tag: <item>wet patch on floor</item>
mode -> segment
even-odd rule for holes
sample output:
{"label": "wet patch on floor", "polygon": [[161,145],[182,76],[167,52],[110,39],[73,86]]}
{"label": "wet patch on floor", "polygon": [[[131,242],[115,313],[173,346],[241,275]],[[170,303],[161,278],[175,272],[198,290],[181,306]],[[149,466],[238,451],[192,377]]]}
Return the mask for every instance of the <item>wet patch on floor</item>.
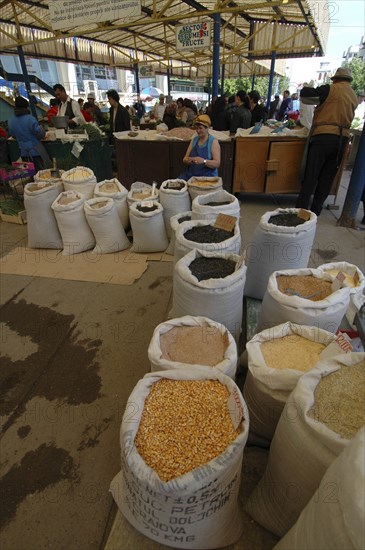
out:
{"label": "wet patch on floor", "polygon": [[82,451],[88,448],[92,448],[96,446],[100,443],[99,438],[103,432],[107,430],[112,419],[113,418],[104,418],[99,424],[91,425],[87,426],[84,430],[82,434],[83,438],[78,448],[78,451]]}
{"label": "wet patch on floor", "polygon": [[15,464],[4,476],[0,481],[0,492],[2,495],[0,502],[0,526],[4,527],[15,517],[19,504],[29,495],[42,492],[46,487],[64,480],[72,480],[76,479],[77,469],[71,456],[65,449],[57,447],[52,444],[49,445],[43,444],[35,450],[26,453],[19,464]]}
{"label": "wet patch on floor", "polygon": [[152,290],[160,286],[166,281],[170,280],[173,278],[170,276],[159,276],[154,282],[150,284],[148,288]]}
{"label": "wet patch on floor", "polygon": [[337,257],[339,253],[339,251],[332,248],[330,249],[318,249],[318,247],[315,251],[317,255],[321,257],[324,260],[331,260]]}
{"label": "wet patch on floor", "polygon": [[29,425],[28,425],[20,427],[17,431],[17,433],[20,439],[24,439],[29,434],[31,430],[31,426]]}

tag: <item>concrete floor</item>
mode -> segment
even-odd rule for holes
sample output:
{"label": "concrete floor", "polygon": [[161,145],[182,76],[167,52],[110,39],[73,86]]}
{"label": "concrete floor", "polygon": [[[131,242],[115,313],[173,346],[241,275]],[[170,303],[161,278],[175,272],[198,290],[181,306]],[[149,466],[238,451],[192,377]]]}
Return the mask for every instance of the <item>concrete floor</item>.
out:
{"label": "concrete floor", "polygon": [[[143,548],[150,550],[162,547],[139,534],[119,516],[108,489],[111,480],[120,468],[119,429],[126,401],[136,383],[150,368],[147,356],[147,349],[155,326],[166,319],[170,306],[172,286],[172,263],[149,262],[147,271],[131,286],[79,282],[23,276],[1,275],[1,329],[2,359],[0,377],[2,399],[1,420],[1,526],[0,545],[2,550],[66,549],[71,550],[97,549],[118,550]],[[345,171],[338,199],[340,210],[324,210],[319,219],[310,265],[317,266],[325,261],[345,260],[357,264],[364,272],[364,232],[335,226],[336,220],[340,215],[350,173]],[[244,244],[248,244],[261,214],[278,206],[293,207],[295,196],[242,196],[241,225]],[[244,512],[242,517],[245,527],[243,538],[231,549],[260,550],[272,549],[278,539],[258,526]],[[243,471],[242,498],[246,498],[262,474],[267,458],[267,451],[256,447],[248,447],[245,452]],[[26,227],[1,222],[2,254],[26,242]],[[359,223],[364,213],[360,205],[358,216]]]}

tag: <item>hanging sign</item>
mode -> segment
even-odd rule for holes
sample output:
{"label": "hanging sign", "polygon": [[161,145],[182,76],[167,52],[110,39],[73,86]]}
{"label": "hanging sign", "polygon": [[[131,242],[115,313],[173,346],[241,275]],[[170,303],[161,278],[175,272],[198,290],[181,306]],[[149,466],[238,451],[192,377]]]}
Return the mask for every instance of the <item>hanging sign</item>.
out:
{"label": "hanging sign", "polygon": [[211,22],[197,22],[178,26],[175,27],[176,33],[176,48],[178,51],[193,50],[199,50],[209,48],[211,44]]}
{"label": "hanging sign", "polygon": [[77,26],[83,26],[108,21],[119,19],[128,21],[141,16],[141,4],[140,0],[121,0],[117,2],[114,0],[82,0],[78,2],[74,0],[49,0],[49,12],[53,30],[64,29]]}
{"label": "hanging sign", "polygon": [[151,77],[155,75],[155,73],[153,69],[153,66],[149,65],[140,65],[138,66],[139,76],[142,78],[147,78]]}

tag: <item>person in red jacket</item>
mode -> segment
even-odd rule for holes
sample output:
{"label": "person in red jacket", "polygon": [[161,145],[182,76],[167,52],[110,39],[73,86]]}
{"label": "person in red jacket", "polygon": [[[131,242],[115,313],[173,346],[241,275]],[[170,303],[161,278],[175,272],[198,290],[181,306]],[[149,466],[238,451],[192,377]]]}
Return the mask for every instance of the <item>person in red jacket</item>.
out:
{"label": "person in red jacket", "polygon": [[83,105],[82,109],[81,107],[81,113],[82,113],[84,117],[86,122],[93,122],[94,120],[93,112],[91,103],[90,102],[85,102]]}
{"label": "person in red jacket", "polygon": [[50,101],[50,107],[47,112],[47,118],[49,123],[51,124],[52,122],[52,118],[57,115],[58,111],[58,101],[56,98],[52,98]]}

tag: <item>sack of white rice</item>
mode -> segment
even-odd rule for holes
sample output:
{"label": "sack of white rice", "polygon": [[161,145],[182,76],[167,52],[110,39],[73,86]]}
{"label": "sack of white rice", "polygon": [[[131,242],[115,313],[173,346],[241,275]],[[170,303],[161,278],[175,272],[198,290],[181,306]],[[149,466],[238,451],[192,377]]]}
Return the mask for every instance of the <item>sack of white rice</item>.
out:
{"label": "sack of white rice", "polygon": [[223,185],[222,178],[217,176],[215,177],[200,177],[194,176],[188,180],[188,190],[192,201],[199,195],[210,193],[217,190],[222,189]]}
{"label": "sack of white rice", "polygon": [[106,254],[120,251],[130,247],[130,243],[126,235],[120,219],[113,199],[101,197],[87,200],[84,204],[84,208],[87,221],[95,237],[96,243],[94,253]]}
{"label": "sack of white rice", "polygon": [[351,352],[325,360],[301,377],[288,399],[272,440],[267,468],[261,480],[251,495],[245,509],[252,518],[265,528],[281,537],[294,525],[303,509],[318,488],[324,473],[337,456],[341,453],[365,422],[365,353]]}
{"label": "sack of white rice", "polygon": [[233,195],[222,189],[211,193],[199,195],[192,201],[192,219],[194,220],[198,219],[215,220],[218,214],[221,213],[239,218],[240,218],[240,205],[238,199]]}
{"label": "sack of white rice", "polygon": [[57,223],[54,212],[51,208],[52,204],[61,192],[63,187],[61,180],[49,181],[40,179],[40,180],[25,185],[24,190],[24,203],[27,214],[28,248],[39,248],[62,249],[63,245],[61,235]]}
{"label": "sack of white rice", "polygon": [[96,184],[94,192],[94,197],[104,197],[113,199],[120,219],[124,229],[127,230],[129,227],[129,210],[127,200],[128,190],[120,183],[118,179],[114,178],[110,180],[105,180],[100,182]]}
{"label": "sack of white rice", "polygon": [[365,506],[364,492],[365,480],[365,429],[362,428],[329,467],[322,480],[318,489],[302,512],[297,522],[279,543],[275,546],[274,550],[306,550],[321,549],[342,550],[346,549],[361,550],[365,548],[365,533],[364,528]]}
{"label": "sack of white rice", "polygon": [[163,216],[163,209],[162,205],[156,202],[144,201],[146,202],[133,203],[130,208],[130,219],[133,235],[133,245],[132,250],[137,253],[150,252],[158,252],[165,251],[168,245],[168,241]]}
{"label": "sack of white rice", "polygon": [[58,196],[51,206],[54,212],[63,243],[63,255],[73,255],[94,248],[95,244],[95,238],[87,222],[84,210],[84,205],[85,199],[81,193],[72,191],[65,191]]}
{"label": "sack of white rice", "polygon": [[242,533],[241,511],[238,499],[243,453],[248,431],[248,413],[241,394],[233,380],[215,369],[197,366],[148,374],[137,384],[128,401],[122,423],[120,436],[122,468],[111,484],[111,491],[123,515],[140,532],[158,543],[185,549],[211,549],[235,543]]}
{"label": "sack of white rice", "polygon": [[158,202],[159,198],[159,192],[156,187],[143,182],[135,181],[131,186],[127,196],[127,202],[129,207],[135,202],[147,201],[145,200],[151,201]]}
{"label": "sack of white rice", "polygon": [[174,255],[175,247],[175,233],[178,226],[186,221],[190,221],[192,218],[192,211],[186,211],[175,215],[170,218],[171,236],[169,245],[165,252],[167,254]]}
{"label": "sack of white rice", "polygon": [[92,198],[94,193],[94,189],[97,182],[96,178],[93,171],[89,168],[81,166],[78,166],[65,172],[61,176],[65,191],[73,191],[81,193],[84,197],[85,200]]}
{"label": "sack of white rice", "polygon": [[280,270],[306,268],[308,264],[316,230],[317,216],[310,211],[292,208],[284,209],[280,208],[274,211],[267,212],[262,216],[251,241],[246,248],[247,278],[245,290],[245,295],[253,298],[262,300],[266,290],[269,278],[272,272]]}
{"label": "sack of white rice", "polygon": [[170,179],[163,182],[159,190],[159,196],[160,202],[163,207],[163,215],[168,238],[171,239],[172,233],[170,222],[171,217],[175,215],[190,210],[190,197],[187,188],[187,184],[184,180],[178,179]]}
{"label": "sack of white rice", "polygon": [[158,325],[153,334],[148,350],[148,356],[151,363],[151,372],[174,369],[183,369],[187,366],[206,366],[211,367],[234,379],[237,366],[237,346],[231,334],[223,325],[205,317],[197,316],[186,316],[176,319],[171,319]]}
{"label": "sack of white rice", "polygon": [[348,286],[334,290],[332,277],[321,270],[308,268],[306,269],[276,271],[271,274],[261,307],[258,326],[258,332],[288,321],[302,325],[315,326],[335,334],[348,307],[350,298]]}

